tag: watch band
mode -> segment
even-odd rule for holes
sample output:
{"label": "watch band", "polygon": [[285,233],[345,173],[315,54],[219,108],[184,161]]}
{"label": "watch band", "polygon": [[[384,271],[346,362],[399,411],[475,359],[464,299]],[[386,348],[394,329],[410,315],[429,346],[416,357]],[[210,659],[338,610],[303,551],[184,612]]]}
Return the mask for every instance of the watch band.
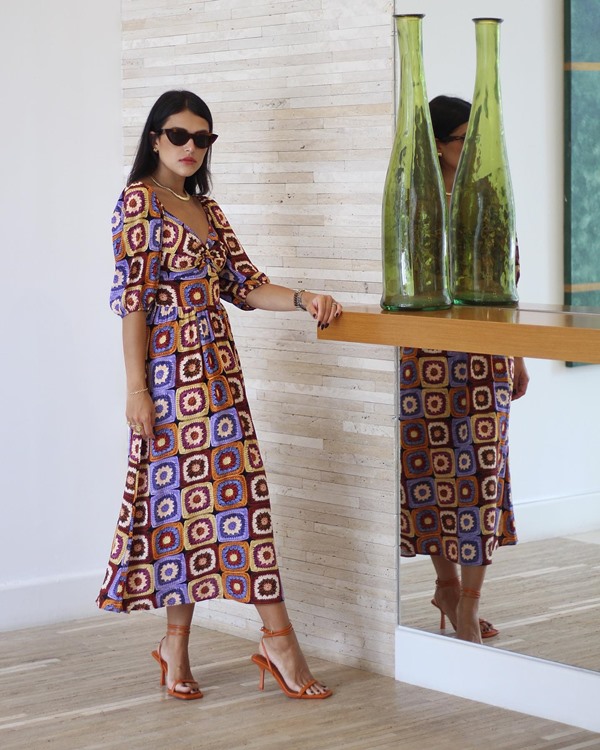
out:
{"label": "watch band", "polygon": [[306,311],[306,307],[304,305],[302,301],[302,293],[307,290],[302,289],[294,291],[294,296],[293,300],[295,308],[300,309]]}

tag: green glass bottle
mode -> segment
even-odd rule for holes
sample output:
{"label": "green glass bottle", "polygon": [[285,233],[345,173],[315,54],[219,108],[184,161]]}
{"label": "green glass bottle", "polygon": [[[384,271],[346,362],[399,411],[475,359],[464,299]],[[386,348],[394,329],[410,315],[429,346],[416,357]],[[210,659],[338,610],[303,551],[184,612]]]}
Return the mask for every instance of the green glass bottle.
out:
{"label": "green glass bottle", "polygon": [[446,245],[446,215],[445,194],[427,98],[422,53],[422,15],[395,15],[400,62],[400,89],[396,131],[384,189],[382,213],[383,292],[381,304],[382,309],[393,311],[408,309],[439,309],[449,307],[451,303],[448,280],[448,259]]}
{"label": "green glass bottle", "polygon": [[477,61],[474,95],[468,127],[453,187],[450,210],[449,235],[452,296],[455,304],[514,305],[518,300],[516,285],[516,242],[514,202],[504,136],[499,75],[499,35],[501,18],[475,18]]}

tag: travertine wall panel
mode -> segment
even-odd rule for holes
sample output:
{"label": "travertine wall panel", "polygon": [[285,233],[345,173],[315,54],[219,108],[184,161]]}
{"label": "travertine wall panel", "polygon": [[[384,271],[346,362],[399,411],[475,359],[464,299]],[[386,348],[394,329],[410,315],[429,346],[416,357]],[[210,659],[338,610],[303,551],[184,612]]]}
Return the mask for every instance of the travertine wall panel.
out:
{"label": "travertine wall panel", "polygon": [[[223,207],[251,258],[275,283],[330,292],[343,303],[377,303],[380,295],[380,203],[393,129],[393,64],[392,3],[387,1],[295,0],[263,3],[244,0],[209,0],[182,4],[171,0],[123,0],[123,85],[126,155],[129,163],[149,108],[158,95],[169,88],[189,88],[204,98],[211,108],[219,138],[213,153],[214,195]],[[308,652],[389,674],[393,672],[393,630],[396,620],[396,526],[394,448],[393,354],[386,348],[319,343],[310,317],[298,313],[232,312],[231,317],[269,478],[280,558],[288,606],[297,631]],[[196,608],[198,621],[255,637],[258,619],[253,609],[224,601]]]}

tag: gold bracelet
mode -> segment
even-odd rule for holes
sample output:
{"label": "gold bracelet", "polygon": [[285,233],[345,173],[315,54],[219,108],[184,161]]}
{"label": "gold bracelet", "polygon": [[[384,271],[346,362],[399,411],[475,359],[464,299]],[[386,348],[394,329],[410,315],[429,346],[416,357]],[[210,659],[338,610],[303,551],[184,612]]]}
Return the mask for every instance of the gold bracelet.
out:
{"label": "gold bracelet", "polygon": [[137,395],[141,393],[147,392],[149,390],[148,387],[145,387],[145,388],[131,392],[128,393],[128,396],[132,396]]}
{"label": "gold bracelet", "polygon": [[306,290],[303,289],[294,291],[294,296],[293,300],[295,309],[300,309],[305,311],[307,309],[303,303],[302,299],[302,295]]}

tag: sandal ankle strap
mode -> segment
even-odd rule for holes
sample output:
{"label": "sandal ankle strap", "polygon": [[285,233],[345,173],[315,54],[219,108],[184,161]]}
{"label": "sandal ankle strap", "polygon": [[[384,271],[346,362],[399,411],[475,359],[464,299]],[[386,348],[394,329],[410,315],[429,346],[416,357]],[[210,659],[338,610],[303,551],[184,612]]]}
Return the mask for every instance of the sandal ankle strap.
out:
{"label": "sandal ankle strap", "polygon": [[460,581],[458,576],[450,579],[440,580],[442,579],[436,579],[435,583],[436,587],[442,588],[451,586],[453,587],[460,586]]}
{"label": "sandal ankle strap", "polygon": [[480,591],[468,588],[462,588],[461,591],[461,595],[470,598],[476,599],[480,598]]}
{"label": "sandal ankle strap", "polygon": [[180,625],[168,624],[167,627],[167,634],[170,635],[182,636],[189,635],[191,631],[190,626],[184,626]]}
{"label": "sandal ankle strap", "polygon": [[280,630],[275,631],[267,629],[264,625],[261,629],[263,633],[263,638],[268,638],[272,637],[285,636],[289,634],[293,631],[293,626],[290,622],[286,627]]}
{"label": "sandal ankle strap", "polygon": [[269,669],[271,669],[271,662],[264,643],[264,638],[269,638],[289,635],[293,631],[293,627],[290,622],[286,627],[280,630],[270,630],[264,626],[261,629],[263,635],[261,639],[260,646],[268,665]]}

